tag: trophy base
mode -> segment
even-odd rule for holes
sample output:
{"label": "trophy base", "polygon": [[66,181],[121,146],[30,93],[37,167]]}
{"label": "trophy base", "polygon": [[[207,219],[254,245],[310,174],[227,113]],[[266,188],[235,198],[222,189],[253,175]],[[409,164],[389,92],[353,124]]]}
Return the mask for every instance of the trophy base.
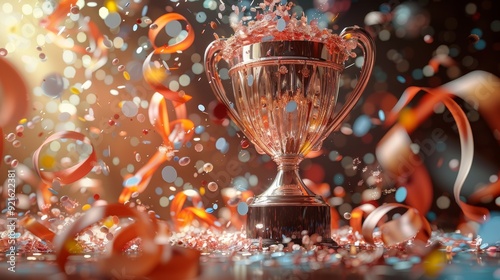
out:
{"label": "trophy base", "polygon": [[[291,242],[298,244],[302,244],[302,237],[305,235],[311,236],[316,234],[322,237],[320,243],[331,246],[336,246],[335,242],[331,239],[330,220],[330,206],[325,203],[308,203],[304,204],[290,203],[291,197],[286,197],[287,202],[281,203],[276,203],[276,196],[273,203],[258,202],[259,198],[253,203],[249,205],[246,228],[247,237],[266,246],[274,244],[285,244]],[[300,197],[301,201],[305,197]]]}

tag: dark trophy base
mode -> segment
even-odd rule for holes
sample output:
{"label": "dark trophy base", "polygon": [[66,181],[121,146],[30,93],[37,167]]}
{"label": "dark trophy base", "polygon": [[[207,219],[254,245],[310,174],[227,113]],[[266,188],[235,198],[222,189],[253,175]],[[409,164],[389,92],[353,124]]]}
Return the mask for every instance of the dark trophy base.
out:
{"label": "dark trophy base", "polygon": [[316,233],[322,237],[321,242],[327,245],[336,246],[335,242],[331,239],[330,220],[331,222],[330,211],[330,206],[324,204],[314,205],[291,205],[287,204],[279,205],[254,205],[250,204],[247,216],[247,224],[246,229],[247,237],[266,246],[274,244],[285,244],[291,241],[296,244],[302,244],[302,238],[304,234],[311,236]]}

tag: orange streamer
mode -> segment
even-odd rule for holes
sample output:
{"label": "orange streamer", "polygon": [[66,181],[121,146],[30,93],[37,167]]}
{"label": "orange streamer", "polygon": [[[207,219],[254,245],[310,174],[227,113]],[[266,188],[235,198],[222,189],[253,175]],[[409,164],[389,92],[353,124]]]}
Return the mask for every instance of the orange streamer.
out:
{"label": "orange streamer", "polygon": [[[193,44],[195,37],[194,32],[186,18],[180,14],[176,13],[167,13],[160,17],[153,23],[157,25],[157,28],[152,29],[150,28],[148,33],[149,39],[152,44],[153,48],[155,49],[155,53],[174,53],[180,51],[186,50]],[[187,37],[183,40],[175,44],[171,45],[164,45],[159,47],[155,45],[156,38],[160,31],[164,30],[164,27],[169,23],[175,21],[182,21],[186,22],[186,30],[188,33]]]}
{"label": "orange streamer", "polygon": [[[134,192],[142,193],[147,187],[152,177],[160,165],[166,161],[171,159],[173,155],[173,143],[180,141],[186,142],[190,140],[194,132],[194,123],[187,119],[180,119],[170,122],[168,116],[166,101],[163,95],[155,93],[151,100],[149,108],[149,119],[163,139],[163,146],[159,148],[150,160],[144,166],[139,169],[135,175],[130,175],[126,177],[124,183],[124,188],[119,198],[119,202],[123,203],[129,200],[131,196]],[[176,108],[180,110],[186,107],[184,104]],[[177,115],[183,115],[182,111]]]}
{"label": "orange streamer", "polygon": [[359,206],[353,209],[351,212],[350,226],[351,226],[353,232],[356,232],[361,233],[362,231],[363,218],[367,216],[377,208],[374,205],[367,203]]}
{"label": "orange streamer", "polygon": [[[399,121],[390,131],[394,134],[407,134],[404,138],[409,139],[408,133],[410,133],[431,115],[436,104],[442,102],[449,109],[457,124],[460,136],[461,152],[460,166],[454,186],[454,197],[466,217],[477,222],[484,222],[489,216],[489,212],[486,208],[470,205],[460,200],[460,193],[472,163],[474,148],[470,125],[464,112],[449,96],[458,96],[473,104],[478,105],[479,110],[485,117],[492,129],[500,129],[500,120],[496,117],[496,113],[500,107],[500,98],[493,93],[500,88],[500,80],[491,74],[480,71],[475,71],[440,87],[433,89],[429,89],[418,87],[412,87],[408,88],[387,118],[387,126]],[[387,163],[381,164],[390,170],[394,170],[394,166],[398,163],[389,159],[380,149],[388,144],[390,139],[400,147],[404,145],[388,133],[377,147],[377,156]],[[416,95],[422,91],[428,92],[415,109],[408,111],[403,110]],[[427,209],[422,204],[422,200],[414,199],[412,203],[419,205],[418,209]],[[487,192],[496,192],[498,187],[490,187]],[[429,188],[431,184],[423,186]],[[428,203],[429,198],[423,200]],[[405,118],[404,113],[410,116]],[[430,196],[429,191],[425,195]]]}
{"label": "orange streamer", "polygon": [[[87,175],[92,169],[97,159],[94,149],[89,139],[83,134],[73,131],[63,131],[61,132],[57,132],[48,137],[34,153],[33,156],[33,167],[44,183],[51,184],[54,180],[58,180],[62,184],[69,184],[77,181]],[[43,171],[39,166],[39,158],[41,150],[47,144],[58,139],[72,139],[77,141],[81,141],[88,145],[92,146],[92,151],[88,158],[73,166],[62,170],[52,172],[50,171]]]}
{"label": "orange streamer", "polygon": [[[190,225],[193,220],[196,219],[205,223],[210,226],[219,227],[221,226],[218,223],[216,218],[205,211],[202,204],[201,197],[197,191],[191,190],[185,190],[175,195],[175,196],[171,203],[171,215],[176,226],[179,229],[184,227]],[[194,206],[184,207],[185,202],[189,199]]]}
{"label": "orange streamer", "polygon": [[[158,27],[153,29],[149,29],[148,37],[153,46],[154,50],[146,59],[143,64],[143,75],[146,80],[154,90],[162,94],[167,99],[172,101],[176,107],[190,100],[192,96],[186,95],[181,95],[178,93],[172,91],[162,83],[166,76],[165,70],[151,67],[151,59],[153,54],[172,53],[180,52],[189,48],[193,44],[195,37],[194,31],[185,17],[177,13],[168,13],[158,18],[154,23]],[[177,43],[170,45],[165,45],[158,47],[155,43],[157,37],[167,24],[174,21],[182,21],[186,22],[187,37],[183,40]]]}
{"label": "orange streamer", "polygon": [[160,248],[154,244],[154,231],[146,216],[142,213],[132,208],[119,204],[113,204],[109,205],[99,206],[90,209],[80,218],[55,237],[54,242],[58,266],[64,273],[67,260],[72,251],[78,250],[78,246],[75,240],[75,236],[88,227],[110,216],[115,216],[119,218],[134,218],[134,225],[141,240],[142,248],[142,261],[138,263],[135,259],[122,254],[113,254],[107,257],[101,257],[98,263],[104,273],[109,273],[113,270],[119,273],[125,273],[132,276],[143,276],[151,273],[158,263],[160,258]]}
{"label": "orange streamer", "polygon": [[[168,13],[158,18],[154,23],[158,27],[149,29],[149,39],[153,46],[154,50],[145,60],[143,64],[143,75],[146,81],[156,92],[152,97],[149,108],[149,118],[151,123],[163,139],[163,145],[148,162],[134,175],[129,175],[125,177],[124,188],[119,198],[120,204],[128,201],[134,192],[142,193],[148,185],[154,173],[162,163],[171,159],[173,155],[173,143],[180,142],[186,142],[192,137],[194,125],[192,121],[186,119],[187,115],[185,103],[191,99],[191,96],[172,91],[162,83],[166,76],[167,69],[155,68],[151,67],[151,59],[153,54],[166,53],[172,53],[182,51],[190,47],[194,41],[194,33],[186,18],[179,14],[175,13]],[[187,23],[186,29],[188,33],[187,37],[182,41],[172,45],[166,45],[158,47],[155,43],[156,38],[161,30],[170,22],[179,20]],[[169,121],[166,100],[171,101],[175,108],[177,120]]]}
{"label": "orange streamer", "polygon": [[426,243],[430,237],[432,232],[429,224],[423,215],[414,208],[402,204],[394,203],[389,203],[378,207],[372,211],[370,213],[366,218],[361,230],[365,241],[371,244],[374,244],[373,235],[375,229],[378,225],[381,219],[387,215],[391,211],[398,208],[403,208],[408,210],[397,219],[386,222],[379,226],[383,243],[387,246],[392,246],[415,237],[415,239]]}

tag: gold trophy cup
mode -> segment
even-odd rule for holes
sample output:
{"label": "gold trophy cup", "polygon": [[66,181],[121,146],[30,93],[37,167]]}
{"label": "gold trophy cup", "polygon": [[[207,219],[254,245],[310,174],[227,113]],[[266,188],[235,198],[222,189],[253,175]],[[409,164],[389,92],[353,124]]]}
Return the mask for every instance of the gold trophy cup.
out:
{"label": "gold trophy cup", "polygon": [[[338,44],[335,48],[322,42],[308,41],[268,41],[242,45],[235,49],[227,50],[224,39],[218,39],[209,45],[205,53],[205,64],[207,77],[212,88],[219,101],[227,107],[228,114],[249,140],[272,158],[278,166],[278,174],[267,190],[258,196],[249,204],[246,229],[248,238],[259,239],[265,244],[280,243],[287,239],[300,242],[303,233],[320,235],[325,243],[331,239],[330,218],[330,207],[322,197],[311,192],[299,177],[298,165],[310,151],[319,150],[324,139],[339,126],[357,102],[366,86],[374,64],[374,44],[369,34],[360,27],[350,27],[343,30],[339,36],[346,44]],[[354,48],[360,47],[364,55],[364,61],[356,86],[346,98],[341,108],[336,108],[339,92],[339,85],[345,62],[350,57],[350,50],[344,46],[348,44],[354,44]],[[234,99],[228,97],[218,74],[217,64],[223,57],[223,52],[231,54],[224,58],[229,66],[229,74],[232,84]]]}

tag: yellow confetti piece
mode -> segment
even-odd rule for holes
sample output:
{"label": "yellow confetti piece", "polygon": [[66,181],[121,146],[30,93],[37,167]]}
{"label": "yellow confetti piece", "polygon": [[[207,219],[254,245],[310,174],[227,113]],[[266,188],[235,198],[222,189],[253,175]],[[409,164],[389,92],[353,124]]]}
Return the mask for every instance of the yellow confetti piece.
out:
{"label": "yellow confetti piece", "polygon": [[71,87],[70,90],[71,93],[76,94],[80,94],[81,92],[75,87]]}
{"label": "yellow confetti piece", "polygon": [[446,254],[443,252],[437,250],[433,250],[430,254],[426,256],[423,262],[423,266],[425,271],[425,274],[434,278],[435,277],[439,275],[446,264],[447,263]]}
{"label": "yellow confetti piece", "polygon": [[116,12],[118,11],[118,7],[115,1],[113,0],[108,0],[107,2],[106,0],[105,6],[109,11],[110,12]]}
{"label": "yellow confetti piece", "polygon": [[124,70],[123,75],[126,80],[130,80],[130,75],[126,70],[125,72]]}
{"label": "yellow confetti piece", "polygon": [[91,207],[91,205],[90,204],[86,204],[82,206],[82,211],[86,211],[90,209]]}
{"label": "yellow confetti piece", "polygon": [[111,217],[110,217],[106,219],[103,224],[105,227],[110,228],[116,223],[113,222],[113,218]]}
{"label": "yellow confetti piece", "polygon": [[41,157],[40,163],[41,167],[50,169],[51,168],[55,165],[55,161],[54,157],[53,157],[49,155],[45,155]]}
{"label": "yellow confetti piece", "polygon": [[83,251],[80,245],[74,240],[68,240],[65,244],[66,249],[71,253],[76,254],[82,253]]}
{"label": "yellow confetti piece", "polygon": [[19,123],[19,124],[23,124],[27,123],[28,120],[25,118],[24,118],[20,120]]}
{"label": "yellow confetti piece", "polygon": [[200,195],[204,195],[205,193],[205,188],[204,187],[200,187],[199,191]]}

